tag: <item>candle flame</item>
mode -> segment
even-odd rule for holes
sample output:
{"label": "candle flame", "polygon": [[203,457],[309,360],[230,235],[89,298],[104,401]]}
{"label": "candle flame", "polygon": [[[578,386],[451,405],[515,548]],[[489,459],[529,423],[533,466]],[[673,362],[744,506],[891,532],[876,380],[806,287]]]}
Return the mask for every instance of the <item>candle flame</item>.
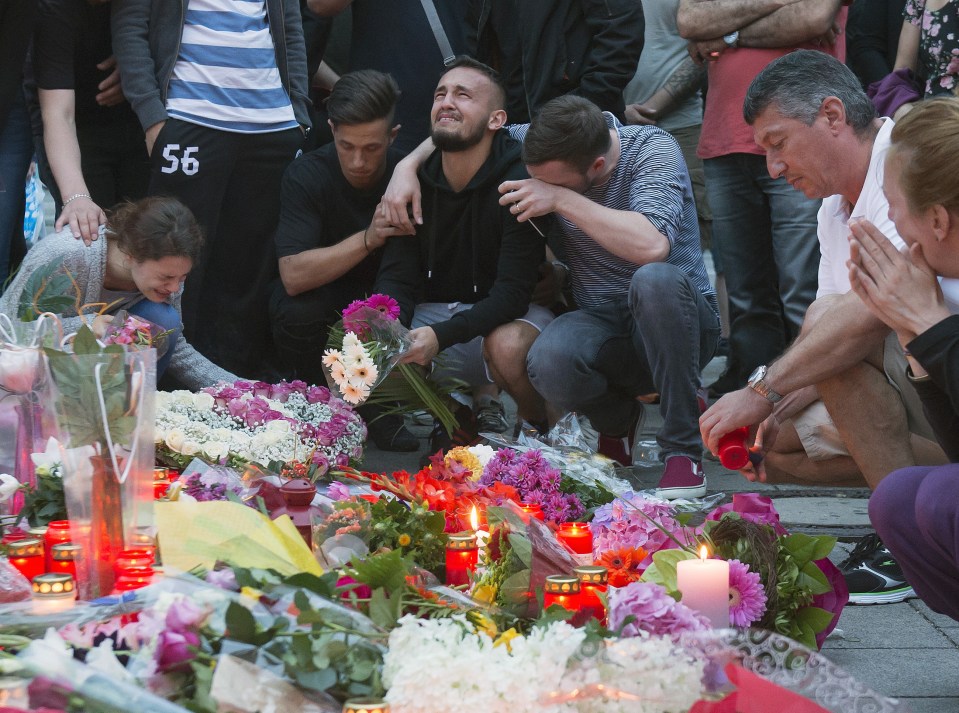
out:
{"label": "candle flame", "polygon": [[705,544],[700,547],[699,554],[701,560],[704,561],[709,558],[709,550]]}
{"label": "candle flame", "polygon": [[470,520],[471,528],[475,531],[479,529],[479,518],[477,508],[474,504],[470,514]]}

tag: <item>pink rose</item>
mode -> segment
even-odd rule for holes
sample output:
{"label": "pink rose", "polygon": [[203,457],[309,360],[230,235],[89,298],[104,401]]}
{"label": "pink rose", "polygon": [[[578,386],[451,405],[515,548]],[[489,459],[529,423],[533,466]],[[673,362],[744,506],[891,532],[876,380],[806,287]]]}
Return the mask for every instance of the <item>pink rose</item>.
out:
{"label": "pink rose", "polygon": [[193,631],[179,631],[165,630],[160,633],[155,658],[159,671],[166,672],[184,671],[188,669],[188,665],[195,657],[195,650],[199,645],[199,637]]}

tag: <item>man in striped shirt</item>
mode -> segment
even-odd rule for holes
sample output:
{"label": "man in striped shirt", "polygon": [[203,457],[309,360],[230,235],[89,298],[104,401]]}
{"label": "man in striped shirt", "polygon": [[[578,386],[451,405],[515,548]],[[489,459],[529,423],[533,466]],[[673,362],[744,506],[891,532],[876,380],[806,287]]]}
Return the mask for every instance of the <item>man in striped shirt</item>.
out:
{"label": "man in striped shirt", "polygon": [[656,436],[666,464],[658,489],[663,498],[698,497],[705,494],[697,392],[702,368],[714,354],[719,334],[717,302],[702,259],[696,209],[688,172],[677,143],[668,133],[651,126],[625,126],[584,98],[569,95],[547,102],[529,127],[515,127],[515,134],[525,133],[523,158],[532,179],[503,182],[501,204],[509,206],[520,222],[554,212],[559,226],[558,252],[570,267],[571,287],[578,309],[556,318],[535,341],[527,361],[532,385],[548,402],[563,409],[584,413],[601,433],[601,444],[608,453],[617,444],[620,458],[627,463],[643,409],[636,397],[658,391],[664,423]]}

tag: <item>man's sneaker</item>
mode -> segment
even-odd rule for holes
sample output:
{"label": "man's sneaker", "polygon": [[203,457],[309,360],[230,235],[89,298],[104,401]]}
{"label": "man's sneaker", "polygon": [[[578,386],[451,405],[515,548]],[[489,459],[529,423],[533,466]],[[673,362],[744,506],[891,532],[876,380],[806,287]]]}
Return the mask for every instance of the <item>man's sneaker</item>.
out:
{"label": "man's sneaker", "polygon": [[486,404],[479,407],[476,413],[477,430],[480,432],[504,433],[509,430],[509,425],[504,406],[498,401],[490,399]]}
{"label": "man's sneaker", "polygon": [[882,542],[877,534],[870,534],[863,538],[839,566],[849,588],[849,604],[883,604],[900,602],[916,597],[915,591],[906,581],[901,569]]}
{"label": "man's sneaker", "polygon": [[701,462],[697,462],[686,456],[676,455],[667,458],[665,470],[659,482],[656,493],[660,497],[667,500],[697,498],[706,496],[706,481]]}
{"label": "man's sneaker", "polygon": [[645,412],[641,404],[637,403],[638,413],[634,416],[625,436],[618,437],[610,436],[599,433],[597,449],[598,453],[618,462],[622,465],[628,467],[633,466],[632,455],[636,441],[637,435],[641,433],[645,417]]}

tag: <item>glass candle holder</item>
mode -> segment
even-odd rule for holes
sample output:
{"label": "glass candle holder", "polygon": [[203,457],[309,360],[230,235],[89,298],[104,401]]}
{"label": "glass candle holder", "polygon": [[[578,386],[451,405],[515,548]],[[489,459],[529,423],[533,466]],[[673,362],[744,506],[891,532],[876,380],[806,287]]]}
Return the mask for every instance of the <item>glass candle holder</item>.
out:
{"label": "glass candle holder", "polygon": [[589,613],[595,619],[605,625],[607,620],[607,612],[602,600],[599,595],[607,593],[608,585],[608,571],[606,567],[595,565],[574,567],[574,572],[580,580],[581,611]]}
{"label": "glass candle holder", "polygon": [[535,503],[527,503],[521,502],[517,505],[523,513],[540,520],[545,521],[545,515],[540,505]]}
{"label": "glass candle holder", "polygon": [[77,592],[75,579],[70,574],[49,572],[34,577],[32,581],[33,594],[32,599],[32,612],[40,614],[50,614],[68,610],[74,606]]}
{"label": "glass candle holder", "polygon": [[16,709],[21,709],[28,710],[29,706],[29,697],[27,688],[30,679],[11,676],[0,676],[0,707]]}
{"label": "glass candle holder", "polygon": [[71,543],[53,545],[51,556],[52,562],[46,571],[50,572],[64,574],[70,574],[75,580],[77,576],[76,563],[76,559],[80,551],[80,546]]}
{"label": "glass candle holder", "polygon": [[558,605],[570,611],[581,611],[581,591],[579,578],[575,575],[555,574],[547,576],[544,586],[544,595],[543,610],[547,609],[553,605]]}
{"label": "glass candle holder", "polygon": [[556,534],[559,541],[563,543],[575,554],[590,555],[592,554],[593,541],[592,534],[588,525],[582,522],[567,522],[561,524]]}
{"label": "glass candle holder", "polygon": [[167,467],[155,467],[154,472],[153,487],[154,499],[160,499],[165,497],[170,487],[169,473]]}
{"label": "glass candle holder", "polygon": [[46,571],[43,543],[38,539],[32,538],[26,538],[9,543],[7,553],[9,562],[30,581],[36,576],[41,575]]}
{"label": "glass candle holder", "polygon": [[383,699],[369,697],[367,698],[355,698],[347,700],[344,704],[342,709],[342,713],[390,713],[390,704]]}
{"label": "glass candle holder", "polygon": [[72,542],[71,529],[71,524],[69,520],[59,520],[48,523],[47,530],[43,539],[47,556],[46,571],[52,571],[52,551],[54,546],[58,544],[64,544]]}
{"label": "glass candle holder", "polygon": [[470,574],[476,569],[478,562],[478,547],[475,533],[464,532],[450,535],[446,547],[446,584],[450,586],[461,586],[470,584]]}

